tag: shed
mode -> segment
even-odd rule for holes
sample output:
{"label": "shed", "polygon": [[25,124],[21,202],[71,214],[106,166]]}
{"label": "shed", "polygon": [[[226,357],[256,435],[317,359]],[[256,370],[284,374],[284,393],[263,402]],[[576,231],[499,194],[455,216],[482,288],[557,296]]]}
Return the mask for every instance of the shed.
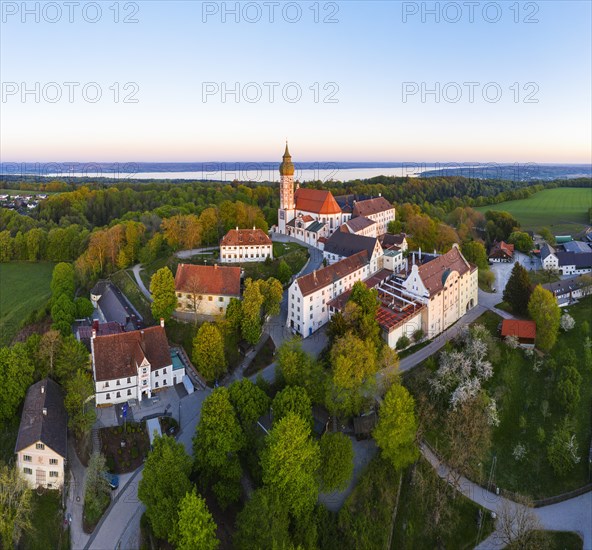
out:
{"label": "shed", "polygon": [[536,335],[536,325],[534,321],[519,320],[511,319],[506,319],[502,321],[501,334],[502,337],[511,336],[517,337],[519,342],[522,347],[533,348],[535,343]]}

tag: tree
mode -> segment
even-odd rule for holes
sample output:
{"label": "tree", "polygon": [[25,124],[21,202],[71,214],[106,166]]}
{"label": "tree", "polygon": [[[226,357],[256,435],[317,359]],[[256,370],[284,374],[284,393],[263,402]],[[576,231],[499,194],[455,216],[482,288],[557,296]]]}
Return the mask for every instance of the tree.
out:
{"label": "tree", "polygon": [[56,330],[50,330],[43,334],[39,343],[39,348],[38,353],[39,357],[47,366],[47,371],[52,377],[54,368],[55,360],[62,343],[62,337],[60,332]]}
{"label": "tree", "polygon": [[53,268],[52,279],[50,285],[52,296],[52,302],[55,303],[60,296],[65,295],[72,302],[74,298],[75,286],[75,275],[73,265],[63,262],[58,264]]}
{"label": "tree", "polygon": [[302,517],[312,512],[318,496],[318,487],[317,474],[320,464],[320,452],[318,444],[311,437],[310,427],[305,420],[292,412],[285,417],[274,426],[267,439],[267,445],[262,453],[261,462],[263,473],[263,482],[273,496],[283,501],[291,514],[295,517]]}
{"label": "tree", "polygon": [[539,233],[544,240],[544,241],[553,246],[557,243],[556,242],[555,238],[549,228],[545,227],[544,227],[539,230]]}
{"label": "tree", "polygon": [[177,306],[177,299],[175,289],[175,282],[172,273],[168,267],[163,267],[152,276],[150,284],[150,291],[152,295],[153,301],[151,305],[151,311],[155,319],[163,318],[165,321],[169,319]]}
{"label": "tree", "polygon": [[562,330],[566,332],[573,329],[575,326],[575,320],[568,314],[566,313],[561,316],[560,321],[560,325]]}
{"label": "tree", "polygon": [[508,242],[514,245],[516,249],[524,253],[528,253],[532,250],[533,246],[533,240],[528,233],[519,231],[515,231],[510,234],[508,238]]}
{"label": "tree", "polygon": [[73,334],[69,334],[66,338],[63,338],[56,360],[55,367],[56,375],[61,383],[66,382],[79,369],[86,369],[90,367],[90,355],[84,344],[77,340]]}
{"label": "tree", "polygon": [[51,316],[54,323],[53,327],[59,330],[62,334],[64,336],[71,334],[71,326],[75,319],[76,315],[76,307],[72,299],[64,293],[59,296],[53,303],[51,310]]}
{"label": "tree", "polygon": [[280,306],[283,296],[283,288],[281,283],[276,279],[271,277],[264,281],[259,281],[260,290],[263,297],[263,307],[265,315],[276,316],[280,314]]}
{"label": "tree", "polygon": [[211,485],[219,503],[223,507],[237,500],[240,495],[240,480],[242,472],[238,456],[239,451],[244,448],[246,440],[231,402],[228,389],[223,386],[214,390],[205,400],[202,407],[201,416],[193,441],[195,467],[202,477],[206,485]]}
{"label": "tree", "polygon": [[168,540],[173,543],[177,538],[177,522],[179,505],[184,496],[191,491],[191,483],[189,477],[191,470],[191,460],[181,442],[177,442],[174,438],[165,436],[155,438],[152,450],[146,459],[141,480],[138,487],[138,496],[146,507],[146,513],[155,535],[159,538]]}
{"label": "tree", "polygon": [[292,276],[292,272],[289,266],[283,258],[279,263],[277,271],[277,277],[282,284],[287,284],[290,280]]}
{"label": "tree", "polygon": [[33,380],[34,367],[29,357],[23,344],[16,344],[11,347],[0,347],[0,420],[5,420],[9,419],[15,415],[18,407],[25,396],[27,388],[32,384]]}
{"label": "tree", "polygon": [[308,423],[309,426],[312,430],[313,424],[312,406],[310,398],[304,388],[293,386],[288,386],[281,391],[277,393],[273,401],[272,407],[274,424],[280,421],[289,413],[295,413]]}
{"label": "tree", "polygon": [[353,286],[348,302],[345,307],[344,316],[346,321],[353,333],[363,340],[370,342],[374,345],[377,351],[381,347],[380,328],[376,319],[379,303],[376,289],[368,288],[362,281],[357,281]]}
{"label": "tree", "polygon": [[76,307],[76,316],[78,319],[89,318],[93,313],[94,307],[89,299],[85,297],[79,297],[74,300]]}
{"label": "tree", "polygon": [[321,463],[320,472],[320,479],[321,489],[325,491],[344,490],[348,485],[351,479],[353,472],[353,461],[354,457],[352,441],[349,437],[340,432],[331,433],[327,432],[322,435],[320,442]]}
{"label": "tree", "polygon": [[77,437],[81,438],[87,435],[91,430],[96,418],[95,407],[91,405],[87,405],[87,401],[90,396],[94,395],[94,384],[90,373],[79,368],[73,376],[66,380],[65,385],[65,392],[64,405],[68,414],[68,426],[74,432]]}
{"label": "tree", "polygon": [[260,291],[259,284],[248,278],[245,282],[245,288],[243,293],[241,331],[243,338],[249,343],[253,345],[257,344],[261,336],[261,308],[264,302],[264,298]]}
{"label": "tree", "polygon": [[537,285],[533,291],[528,304],[528,311],[533,320],[535,321],[537,330],[536,335],[536,346],[543,351],[547,351],[551,350],[556,341],[560,324],[561,312],[554,295],[540,285]]}
{"label": "tree", "polygon": [[510,305],[514,313],[523,315],[527,312],[528,304],[532,289],[528,273],[523,266],[516,262],[513,268],[509,279],[503,292],[503,300]]}
{"label": "tree", "polygon": [[350,332],[333,343],[330,354],[331,375],[326,402],[329,409],[335,414],[346,416],[359,414],[371,397],[375,382],[375,375],[377,371],[376,350],[372,342],[364,341]]}
{"label": "tree", "polygon": [[398,350],[402,350],[406,348],[410,345],[411,341],[409,337],[405,335],[403,335],[397,340],[396,345],[396,349]]}
{"label": "tree", "polygon": [[199,371],[208,381],[212,381],[218,378],[226,372],[227,366],[224,350],[224,340],[220,331],[217,326],[211,323],[203,323],[193,340],[193,352],[192,357],[195,365]]}
{"label": "tree", "polygon": [[267,549],[278,549],[289,548],[291,544],[289,529],[290,522],[287,508],[283,503],[281,498],[277,498],[266,488],[261,488],[256,490],[238,515],[236,523],[237,527],[234,539],[235,546],[238,550]]}
{"label": "tree", "polygon": [[270,400],[266,393],[247,378],[241,380],[233,382],[229,388],[229,394],[231,402],[244,429],[252,425],[264,414],[269,410]]}
{"label": "tree", "polygon": [[219,541],[216,536],[216,525],[208,509],[205,501],[201,496],[196,494],[195,487],[191,492],[187,493],[182,499],[179,504],[178,513],[178,522],[176,544],[176,548],[180,550],[192,550],[196,549],[205,550],[215,550],[219,545]]}
{"label": "tree", "polygon": [[85,482],[84,505],[84,515],[88,518],[98,518],[102,515],[110,500],[110,488],[107,479],[105,475],[107,471],[105,456],[97,452],[92,452],[86,473]]}
{"label": "tree", "polygon": [[516,494],[516,502],[503,499],[499,515],[496,539],[505,547],[517,550],[525,550],[548,547],[545,543],[546,537],[542,531],[542,527],[534,510],[532,502],[527,498]]}
{"label": "tree", "polygon": [[549,444],[547,448],[547,458],[556,475],[563,477],[573,469],[575,465],[579,463],[581,459],[575,434],[569,421],[565,418],[557,427],[553,433]]}
{"label": "tree", "polygon": [[462,253],[466,260],[476,265],[481,270],[488,270],[489,268],[488,256],[484,245],[478,241],[470,241],[462,244],[461,249]]}
{"label": "tree", "polygon": [[305,388],[313,403],[318,403],[322,402],[324,398],[325,374],[322,366],[317,362],[302,349],[301,340],[297,337],[284,341],[278,350],[278,363],[277,368],[279,377],[289,386],[297,386]]}
{"label": "tree", "polygon": [[32,492],[27,482],[16,468],[0,463],[0,538],[1,546],[6,549],[15,548],[22,534],[33,529],[31,518],[32,508]]}
{"label": "tree", "polygon": [[416,443],[417,421],[415,414],[415,402],[405,387],[395,384],[387,392],[379,410],[379,420],[373,434],[374,438],[384,457],[391,462],[396,469],[402,469],[415,461],[419,455]]}

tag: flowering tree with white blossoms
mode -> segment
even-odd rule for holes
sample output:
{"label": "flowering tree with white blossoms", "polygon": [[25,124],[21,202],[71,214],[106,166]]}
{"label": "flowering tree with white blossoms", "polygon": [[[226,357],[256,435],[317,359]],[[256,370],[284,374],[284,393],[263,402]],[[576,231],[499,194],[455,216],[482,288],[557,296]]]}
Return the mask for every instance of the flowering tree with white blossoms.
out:
{"label": "flowering tree with white blossoms", "polygon": [[560,322],[560,326],[562,330],[567,332],[575,327],[575,320],[568,314],[566,313],[561,316]]}
{"label": "flowering tree with white blossoms", "polygon": [[433,392],[438,395],[450,394],[450,404],[454,410],[460,404],[477,395],[481,389],[481,383],[492,376],[493,370],[491,363],[486,360],[488,350],[488,346],[480,337],[486,329],[480,325],[476,325],[472,330],[462,330],[458,340],[464,345],[460,351],[444,352],[440,355],[439,368],[430,382]]}

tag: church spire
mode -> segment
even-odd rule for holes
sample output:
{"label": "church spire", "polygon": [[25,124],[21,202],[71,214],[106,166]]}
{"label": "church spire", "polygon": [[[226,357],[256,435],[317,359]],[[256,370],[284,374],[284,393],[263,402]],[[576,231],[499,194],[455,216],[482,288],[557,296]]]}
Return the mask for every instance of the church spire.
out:
{"label": "church spire", "polygon": [[288,147],[288,143],[286,139],[286,145],[282,163],[280,164],[279,171],[281,176],[293,176],[295,171],[294,166],[292,162],[290,153]]}

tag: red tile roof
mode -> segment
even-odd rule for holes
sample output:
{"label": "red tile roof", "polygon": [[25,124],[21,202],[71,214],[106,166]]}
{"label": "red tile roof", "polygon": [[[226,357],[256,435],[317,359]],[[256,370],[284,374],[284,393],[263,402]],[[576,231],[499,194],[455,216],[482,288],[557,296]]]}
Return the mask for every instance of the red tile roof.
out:
{"label": "red tile roof", "polygon": [[324,190],[308,189],[300,188],[295,191],[296,209],[305,212],[310,212],[318,214],[337,214],[342,212],[341,209],[333,196],[329,191]]}
{"label": "red tile roof", "polygon": [[255,245],[271,245],[272,241],[266,233],[260,229],[235,229],[229,231],[222,239],[220,243],[223,246]]}
{"label": "red tile roof", "polygon": [[390,210],[394,208],[390,202],[383,197],[369,199],[355,202],[352,217],[363,216],[367,216]]}
{"label": "red tile roof", "polygon": [[172,361],[165,330],[162,326],[153,326],[145,329],[104,336],[97,336],[92,342],[95,381],[103,381],[134,376],[137,375],[137,366],[145,357],[151,365],[151,370],[159,369],[171,365]]}
{"label": "red tile roof", "polygon": [[494,243],[489,255],[491,257],[503,256],[507,256],[512,257],[514,253],[514,245],[506,243],[502,241],[498,243]]}
{"label": "red tile roof", "polygon": [[534,321],[518,320],[508,320],[506,319],[502,321],[501,337],[510,336],[515,336],[521,339],[536,339],[536,324]]}
{"label": "red tile roof", "polygon": [[471,265],[462,255],[459,249],[455,245],[451,250],[444,254],[418,267],[420,277],[423,283],[426,287],[430,295],[432,295],[442,290],[448,276],[452,271],[456,271],[461,276],[468,271],[471,271],[477,267]]}
{"label": "red tile roof", "polygon": [[368,264],[369,258],[367,251],[364,250],[331,265],[298,278],[297,282],[303,295],[306,296],[333,283],[354,272]]}
{"label": "red tile roof", "polygon": [[175,280],[175,286],[177,291],[188,293],[201,293],[206,295],[227,296],[240,297],[240,279],[241,271],[239,267],[213,266],[207,266],[187,264],[178,264]]}

